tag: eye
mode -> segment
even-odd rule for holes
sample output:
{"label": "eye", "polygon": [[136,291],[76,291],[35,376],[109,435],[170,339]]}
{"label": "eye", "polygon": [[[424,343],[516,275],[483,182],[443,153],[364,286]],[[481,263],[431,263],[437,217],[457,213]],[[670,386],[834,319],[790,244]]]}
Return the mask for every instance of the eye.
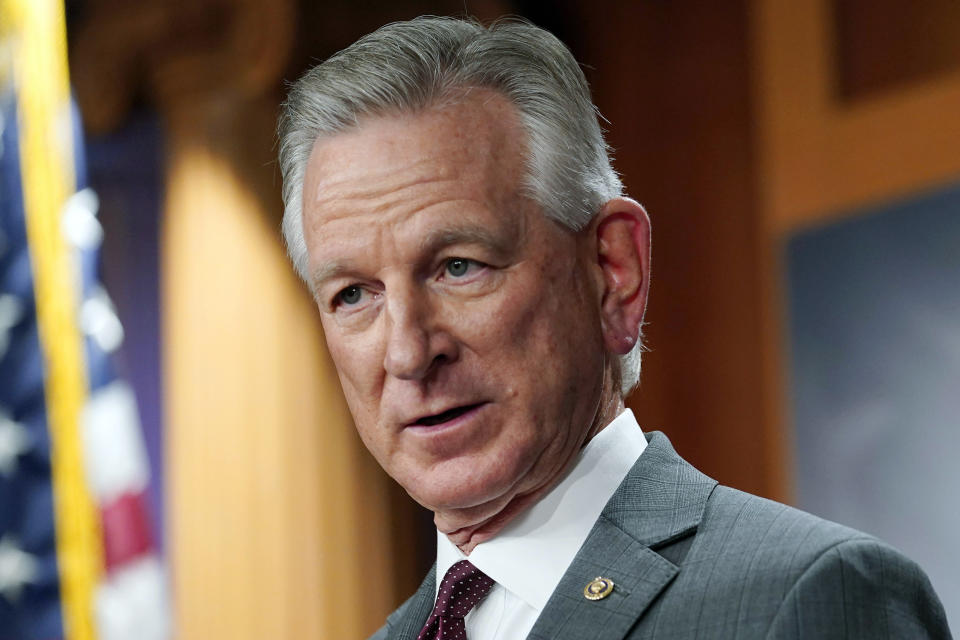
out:
{"label": "eye", "polygon": [[345,288],[337,294],[336,301],[345,305],[355,305],[361,301],[363,290],[358,286],[352,285]]}
{"label": "eye", "polygon": [[475,265],[475,263],[469,259],[459,258],[451,258],[446,263],[446,272],[450,275],[457,278],[465,276],[470,270],[471,265]]}

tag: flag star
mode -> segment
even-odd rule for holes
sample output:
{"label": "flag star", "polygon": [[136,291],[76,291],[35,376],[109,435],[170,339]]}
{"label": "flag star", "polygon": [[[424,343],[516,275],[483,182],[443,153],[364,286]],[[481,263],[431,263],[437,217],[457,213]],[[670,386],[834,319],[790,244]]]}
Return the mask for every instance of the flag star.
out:
{"label": "flag star", "polygon": [[18,457],[29,450],[32,444],[29,433],[23,425],[10,419],[7,414],[0,410],[0,473],[9,478],[16,470]]}
{"label": "flag star", "polygon": [[68,241],[79,249],[84,250],[96,249],[101,245],[103,237],[103,229],[96,216],[99,208],[99,199],[93,189],[85,188],[71,196],[65,203],[62,218],[62,230]]}
{"label": "flag star", "polygon": [[37,562],[33,556],[22,551],[14,542],[10,536],[5,536],[0,542],[0,592],[9,602],[13,603],[19,598],[21,591],[25,584],[35,580],[37,573]]}
{"label": "flag star", "polygon": [[111,353],[120,346],[124,338],[124,330],[118,318],[113,304],[105,289],[99,286],[94,289],[91,296],[84,301],[80,310],[80,324],[85,333],[95,341],[100,349],[107,353]]}
{"label": "flag star", "polygon": [[9,336],[10,330],[22,319],[24,312],[24,305],[18,298],[11,294],[0,294],[0,358],[4,357],[9,345]]}

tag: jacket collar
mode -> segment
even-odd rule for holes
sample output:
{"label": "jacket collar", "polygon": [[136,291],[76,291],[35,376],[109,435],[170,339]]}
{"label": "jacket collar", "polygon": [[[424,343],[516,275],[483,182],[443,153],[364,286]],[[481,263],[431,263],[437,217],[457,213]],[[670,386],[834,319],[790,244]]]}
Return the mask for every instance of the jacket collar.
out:
{"label": "jacket collar", "polygon": [[645,434],[649,444],[604,509],[602,515],[641,544],[654,548],[679,538],[696,529],[702,519],[707,501],[717,482],[696,469],[677,454],[666,435],[656,431]]}

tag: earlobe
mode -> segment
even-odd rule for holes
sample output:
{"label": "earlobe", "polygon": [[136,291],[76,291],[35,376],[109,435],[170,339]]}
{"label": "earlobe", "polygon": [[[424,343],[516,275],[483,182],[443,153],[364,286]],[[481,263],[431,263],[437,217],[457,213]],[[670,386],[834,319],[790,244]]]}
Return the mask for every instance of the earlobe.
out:
{"label": "earlobe", "polygon": [[603,275],[603,293],[601,301],[601,316],[604,339],[607,349],[614,353],[621,355],[628,353],[636,344],[639,339],[649,290],[650,256],[650,224],[648,216],[640,204],[630,198],[616,198],[605,204],[596,221],[596,240],[598,264]]}

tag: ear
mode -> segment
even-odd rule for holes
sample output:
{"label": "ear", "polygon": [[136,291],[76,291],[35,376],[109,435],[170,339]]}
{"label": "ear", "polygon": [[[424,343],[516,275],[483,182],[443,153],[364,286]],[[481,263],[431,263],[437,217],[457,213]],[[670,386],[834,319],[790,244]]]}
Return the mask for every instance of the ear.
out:
{"label": "ear", "polygon": [[619,355],[627,354],[638,343],[649,290],[651,237],[649,216],[641,205],[630,198],[616,198],[606,203],[594,220],[598,264],[602,275],[601,317],[605,346],[612,352]]}

